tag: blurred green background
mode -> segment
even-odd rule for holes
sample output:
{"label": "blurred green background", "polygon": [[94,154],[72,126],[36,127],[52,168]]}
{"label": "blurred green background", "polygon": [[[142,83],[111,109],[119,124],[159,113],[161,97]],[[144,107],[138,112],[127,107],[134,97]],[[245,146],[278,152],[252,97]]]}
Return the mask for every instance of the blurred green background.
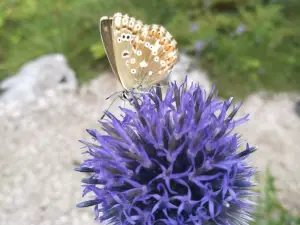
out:
{"label": "blurred green background", "polygon": [[[148,24],[154,23],[163,25],[168,29],[178,42],[179,49],[194,57],[198,61],[201,68],[209,73],[211,80],[217,84],[220,94],[225,97],[233,96],[238,98],[242,98],[255,91],[263,89],[276,92],[281,91],[300,91],[300,76],[298,72],[300,68],[300,0],[131,0],[0,0],[0,81],[17,71],[20,66],[28,61],[44,54],[61,52],[66,56],[71,66],[75,71],[81,84],[98,75],[101,71],[109,66],[100,38],[98,28],[99,17],[106,15],[110,16],[119,11],[128,14],[144,21]],[[276,193],[271,175],[267,172],[264,180],[265,185],[259,190],[263,193],[255,224],[266,225],[279,225],[283,224],[292,225],[300,224],[300,218],[294,217],[283,209],[276,198]]]}

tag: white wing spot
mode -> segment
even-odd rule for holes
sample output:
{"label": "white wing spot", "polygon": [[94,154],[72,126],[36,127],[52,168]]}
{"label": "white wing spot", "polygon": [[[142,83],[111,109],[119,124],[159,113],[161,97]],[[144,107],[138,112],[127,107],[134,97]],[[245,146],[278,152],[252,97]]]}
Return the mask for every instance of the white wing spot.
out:
{"label": "white wing spot", "polygon": [[128,19],[127,18],[123,18],[122,23],[124,24],[122,25],[127,25],[128,23]]}
{"label": "white wing spot", "polygon": [[168,53],[168,57],[172,57],[174,54],[175,53],[172,52]]}
{"label": "white wing spot", "polygon": [[144,59],[140,64],[140,67],[147,67],[148,65]]}
{"label": "white wing spot", "polygon": [[149,71],[148,74],[150,76],[152,76],[153,72],[151,71]]}
{"label": "white wing spot", "polygon": [[131,73],[134,74],[136,73],[136,69],[131,69]]}
{"label": "white wing spot", "polygon": [[157,62],[159,62],[159,57],[157,55],[155,58],[154,56],[154,61]]}
{"label": "white wing spot", "polygon": [[150,44],[149,42],[145,42],[145,47],[148,48],[149,48]]}
{"label": "white wing spot", "polygon": [[166,64],[167,63],[163,60],[162,59],[160,63],[161,65],[162,66],[164,67]]}
{"label": "white wing spot", "polygon": [[134,64],[136,62],[135,58],[131,58],[130,61],[131,64]]}
{"label": "white wing spot", "polygon": [[142,55],[142,51],[140,50],[138,50],[137,53],[138,56],[141,56]]}
{"label": "white wing spot", "polygon": [[122,42],[121,38],[119,38],[117,39],[118,43],[121,43]]}
{"label": "white wing spot", "polygon": [[122,18],[118,17],[115,19],[115,24],[117,27],[121,25],[121,19]]}

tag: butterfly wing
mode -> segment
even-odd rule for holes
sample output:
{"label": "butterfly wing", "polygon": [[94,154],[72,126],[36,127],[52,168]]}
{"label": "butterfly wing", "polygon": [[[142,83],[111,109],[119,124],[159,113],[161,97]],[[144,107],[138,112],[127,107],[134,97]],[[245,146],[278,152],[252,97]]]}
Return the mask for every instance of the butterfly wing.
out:
{"label": "butterfly wing", "polygon": [[176,47],[176,42],[169,32],[163,27],[159,25],[144,25],[141,21],[137,20],[133,17],[119,13],[117,13],[112,17],[111,34],[112,46],[114,59],[112,67],[115,67],[116,73],[125,89],[129,90],[138,86],[149,86],[162,80],[170,71],[178,59],[178,51]]}
{"label": "butterfly wing", "polygon": [[113,43],[112,24],[112,18],[110,18],[106,16],[105,16],[100,19],[99,26],[100,34],[104,48],[110,64],[112,68],[113,73],[117,76],[120,82],[121,82],[120,78],[119,77],[117,71],[116,63],[114,53]]}

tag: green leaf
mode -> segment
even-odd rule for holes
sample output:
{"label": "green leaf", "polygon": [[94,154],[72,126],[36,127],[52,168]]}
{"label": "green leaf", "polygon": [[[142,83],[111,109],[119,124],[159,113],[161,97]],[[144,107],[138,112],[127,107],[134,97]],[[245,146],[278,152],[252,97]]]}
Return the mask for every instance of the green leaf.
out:
{"label": "green leaf", "polygon": [[92,45],[91,44],[90,50],[94,58],[97,59],[103,58],[106,54],[105,49],[101,43],[96,43]]}

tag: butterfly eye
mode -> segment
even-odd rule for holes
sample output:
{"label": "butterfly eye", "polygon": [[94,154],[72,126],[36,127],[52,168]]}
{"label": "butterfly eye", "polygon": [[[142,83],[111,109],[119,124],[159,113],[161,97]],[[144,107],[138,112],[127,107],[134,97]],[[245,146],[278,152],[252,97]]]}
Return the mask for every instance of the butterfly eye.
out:
{"label": "butterfly eye", "polygon": [[122,36],[122,40],[125,40],[126,36],[123,32]]}
{"label": "butterfly eye", "polygon": [[136,69],[131,69],[131,73],[134,74],[136,73]]}
{"label": "butterfly eye", "polygon": [[126,40],[130,40],[131,36],[129,33],[126,38],[128,39]]}
{"label": "butterfly eye", "polygon": [[142,51],[140,50],[138,50],[137,53],[138,56],[141,56],[142,55]]}
{"label": "butterfly eye", "polygon": [[157,55],[154,59],[155,62],[159,62],[159,57]]}

